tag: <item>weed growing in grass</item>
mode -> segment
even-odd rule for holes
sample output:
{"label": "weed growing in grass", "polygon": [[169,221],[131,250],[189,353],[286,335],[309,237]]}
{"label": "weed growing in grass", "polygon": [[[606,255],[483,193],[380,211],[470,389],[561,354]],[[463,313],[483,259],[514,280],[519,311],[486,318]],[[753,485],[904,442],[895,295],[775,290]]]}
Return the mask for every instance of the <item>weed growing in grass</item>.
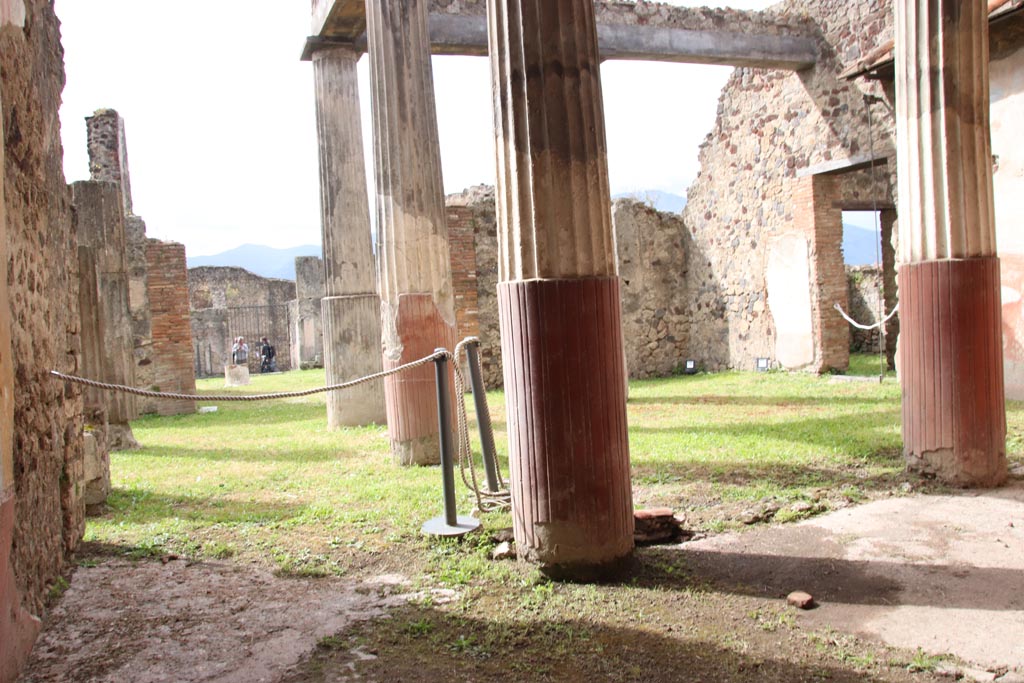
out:
{"label": "weed growing in grass", "polygon": [[345,645],[345,640],[339,636],[334,635],[332,636],[325,636],[319,639],[317,643],[318,648],[326,650],[335,650],[342,649]]}
{"label": "weed growing in grass", "polygon": [[60,598],[70,585],[66,578],[62,576],[58,576],[56,580],[51,584],[47,592],[47,597],[48,601],[54,601]]}
{"label": "weed growing in grass", "polygon": [[430,634],[434,628],[433,622],[425,618],[420,620],[407,622],[404,629],[407,634],[413,637],[421,637]]}
{"label": "weed growing in grass", "polygon": [[914,673],[927,672],[934,672],[938,666],[942,662],[942,658],[926,654],[921,648],[918,648],[914,655],[906,665],[907,670]]}

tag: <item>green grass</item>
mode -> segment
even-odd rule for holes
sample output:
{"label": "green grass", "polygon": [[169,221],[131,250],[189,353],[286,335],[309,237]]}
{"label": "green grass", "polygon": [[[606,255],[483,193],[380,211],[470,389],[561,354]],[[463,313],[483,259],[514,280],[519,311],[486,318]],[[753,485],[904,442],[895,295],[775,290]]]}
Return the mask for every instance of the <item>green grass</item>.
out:
{"label": "green grass", "polygon": [[[878,354],[863,353],[850,353],[850,359],[849,366],[846,374],[852,376],[878,377],[881,369],[880,359]],[[885,377],[890,378],[896,378],[896,371],[886,369]]]}
{"label": "green grass", "polygon": [[[469,585],[497,566],[485,559],[490,546],[457,551],[458,561],[447,561],[446,546],[423,541],[418,530],[423,521],[441,512],[439,471],[435,468],[402,468],[392,462],[384,426],[327,431],[323,394],[284,401],[218,404],[218,412],[171,417],[148,416],[132,423],[140,450],[112,454],[113,491],[106,514],[89,520],[86,539],[135,558],[175,554],[224,560],[230,558],[268,563],[283,573],[306,576],[339,575],[366,567],[400,566],[406,556],[427,557],[427,571],[449,585]],[[828,377],[797,374],[731,372],[632,382],[628,409],[635,505],[667,505],[686,513],[691,527],[712,531],[738,526],[737,512],[768,496],[783,504],[811,500],[861,501],[891,491],[906,479],[901,454],[899,388],[897,382],[834,382]],[[287,391],[323,385],[323,371],[300,371],[255,377],[248,388],[224,389],[220,378],[198,381],[199,394]],[[1024,414],[1019,403],[1008,408],[1010,458],[1019,459],[1024,442]],[[502,393],[489,394],[499,452],[506,472],[507,444]],[[510,524],[507,513],[484,518],[489,529]],[[460,513],[467,514],[474,502],[459,483]],[[805,517],[782,510],[780,520]]]}

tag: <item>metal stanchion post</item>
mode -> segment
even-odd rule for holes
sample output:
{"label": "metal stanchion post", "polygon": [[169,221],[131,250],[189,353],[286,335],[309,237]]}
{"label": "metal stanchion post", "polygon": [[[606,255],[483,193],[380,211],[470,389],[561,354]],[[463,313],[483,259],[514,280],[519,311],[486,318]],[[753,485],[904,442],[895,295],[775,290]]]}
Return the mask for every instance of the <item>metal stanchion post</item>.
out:
{"label": "metal stanchion post", "polygon": [[487,428],[490,419],[478,353],[480,342],[476,340],[465,345],[470,372],[471,384],[482,447],[484,464],[489,492],[495,493],[499,491],[496,450],[491,430]]}
{"label": "metal stanchion post", "polygon": [[456,511],[453,445],[451,423],[451,400],[448,377],[448,360],[446,355],[441,355],[446,349],[436,349],[435,352],[439,354],[435,359],[441,465],[443,481],[444,514],[429,520],[422,525],[422,532],[429,535],[450,536],[460,536],[472,531],[480,526],[480,521],[470,516],[458,516]]}

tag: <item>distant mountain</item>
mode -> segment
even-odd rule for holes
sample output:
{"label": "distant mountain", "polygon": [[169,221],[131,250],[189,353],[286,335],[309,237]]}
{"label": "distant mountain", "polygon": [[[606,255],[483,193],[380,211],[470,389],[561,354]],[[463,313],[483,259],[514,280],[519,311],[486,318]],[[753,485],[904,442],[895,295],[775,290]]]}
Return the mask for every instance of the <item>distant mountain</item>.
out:
{"label": "distant mountain", "polygon": [[854,266],[861,265],[875,265],[880,257],[877,247],[880,246],[880,239],[876,230],[861,227],[844,222],[843,239],[842,244],[845,264]]}
{"label": "distant mountain", "polygon": [[321,245],[306,245],[282,249],[252,244],[245,244],[235,248],[215,255],[187,257],[188,268],[203,266],[231,266],[240,267],[263,277],[295,280],[294,259],[299,256],[322,256]]}
{"label": "distant mountain", "polygon": [[686,197],[671,193],[658,190],[641,190],[632,192],[622,193],[613,196],[613,199],[624,198],[633,199],[647,204],[660,211],[671,213],[681,213],[687,202]]}

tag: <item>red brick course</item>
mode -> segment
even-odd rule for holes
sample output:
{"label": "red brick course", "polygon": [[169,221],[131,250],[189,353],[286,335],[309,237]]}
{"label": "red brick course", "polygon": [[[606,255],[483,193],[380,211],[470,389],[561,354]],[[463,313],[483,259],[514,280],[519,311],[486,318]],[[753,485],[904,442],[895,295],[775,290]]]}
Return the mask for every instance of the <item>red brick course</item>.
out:
{"label": "red brick course", "polygon": [[[155,372],[154,383],[162,392],[195,393],[195,383],[189,302],[189,293],[185,249],[183,244],[148,239],[146,245],[146,259],[148,271],[147,287],[152,317],[153,363]],[[167,415],[195,412],[195,402],[161,400],[158,405],[158,414]]]}

